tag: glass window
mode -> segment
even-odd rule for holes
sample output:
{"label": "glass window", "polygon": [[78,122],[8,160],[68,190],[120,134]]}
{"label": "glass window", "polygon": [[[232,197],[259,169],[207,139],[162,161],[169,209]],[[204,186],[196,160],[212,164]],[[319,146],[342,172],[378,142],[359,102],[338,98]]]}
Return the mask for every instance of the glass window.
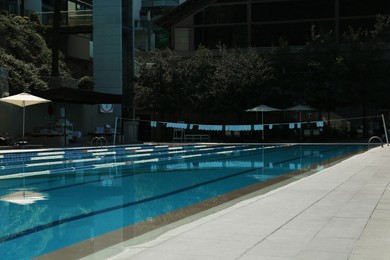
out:
{"label": "glass window", "polygon": [[[42,0],[42,11],[44,12],[48,12],[53,11],[54,7],[54,0]],[[65,11],[68,10],[68,5],[67,1],[62,1],[61,4],[61,11]]]}
{"label": "glass window", "polygon": [[222,3],[236,3],[240,2],[245,3],[248,1],[246,0],[217,0],[216,2],[217,4]]}
{"label": "glass window", "polygon": [[207,7],[202,11],[196,14],[194,20],[196,25],[209,24],[217,24],[236,23],[247,22],[247,4],[240,4],[238,5],[214,6]]}
{"label": "glass window", "polygon": [[131,27],[133,19],[133,6],[131,2],[127,1],[122,1],[122,8],[121,6],[122,12],[122,22],[123,26],[130,27]]}
{"label": "glass window", "polygon": [[325,18],[329,18],[334,17],[335,10],[334,1],[328,0],[306,0],[302,1],[277,2],[269,3],[256,3],[252,4],[252,20],[255,22],[273,21],[292,20],[308,19]]}
{"label": "glass window", "polygon": [[11,13],[16,14],[18,13],[18,1],[16,0],[0,0],[0,10],[4,10]]}
{"label": "glass window", "polygon": [[388,0],[374,0],[376,1],[370,0],[340,0],[340,16],[352,16],[369,15],[386,14],[390,14],[390,1]]}
{"label": "glass window", "polygon": [[199,46],[201,44],[209,48],[215,48],[219,43],[224,44],[228,47],[248,47],[247,26],[219,26],[217,27],[207,27],[195,28],[195,47]]}
{"label": "glass window", "polygon": [[364,19],[351,19],[341,20],[340,23],[340,29],[341,33],[342,33],[348,30],[349,27],[352,27],[356,29],[360,28],[365,29],[372,29],[374,24],[375,24],[376,20],[375,18],[368,18]]}
{"label": "glass window", "polygon": [[[289,45],[303,45],[310,40],[311,27],[314,23],[308,22],[306,23],[295,23],[260,25],[256,25],[252,26],[252,45],[256,47],[268,47],[279,46],[279,40],[282,39],[288,41]],[[323,30],[326,31],[332,30],[334,26],[334,23],[328,22],[314,24]]]}

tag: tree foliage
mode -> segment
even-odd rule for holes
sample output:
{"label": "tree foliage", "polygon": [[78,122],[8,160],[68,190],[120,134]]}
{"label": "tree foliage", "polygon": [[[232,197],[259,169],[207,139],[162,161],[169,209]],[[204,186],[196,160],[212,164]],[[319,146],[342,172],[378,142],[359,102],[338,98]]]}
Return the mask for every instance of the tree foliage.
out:
{"label": "tree foliage", "polygon": [[179,58],[171,49],[157,50],[157,49],[150,52],[150,56],[147,58],[140,58],[139,63],[140,63],[138,83],[136,87],[136,95],[135,100],[139,107],[153,111],[158,111],[162,113],[173,111],[181,101],[184,86],[177,85],[179,66]]}
{"label": "tree foliage", "polygon": [[188,61],[182,63],[181,74],[183,84],[185,84],[185,91],[186,99],[185,103],[187,107],[201,111],[207,111],[209,107],[213,104],[213,98],[210,87],[213,83],[213,76],[216,69],[216,65],[213,59],[213,53],[208,49],[202,46],[200,46],[194,55],[190,57]]}
{"label": "tree foliage", "polygon": [[236,49],[228,50],[222,46],[220,46],[221,59],[217,63],[216,70],[213,76],[213,83],[212,87],[213,99],[214,99],[218,109],[234,111],[242,111],[248,108],[248,107],[257,105],[260,101],[262,96],[267,96],[267,91],[266,84],[273,79],[273,70],[271,66],[269,66],[268,61],[253,48],[243,49]]}
{"label": "tree foliage", "polygon": [[[388,72],[390,63],[385,53],[384,37],[386,37],[389,29],[389,18],[382,16],[378,16],[374,28],[366,29],[349,27],[341,36],[338,42],[333,31],[324,31],[314,26],[311,29],[310,39],[304,48],[293,51],[289,48],[287,43],[282,44],[274,54],[273,59],[277,62],[273,65],[276,69],[277,84],[284,85],[289,97],[299,103],[305,103],[323,111],[331,111],[337,108],[344,107],[361,108],[364,116],[367,106],[376,107],[386,105],[389,92],[387,85],[390,79]],[[288,73],[280,73],[281,68],[289,68]],[[292,64],[288,60],[293,60]]]}
{"label": "tree foliage", "polygon": [[[44,31],[41,25],[26,18],[9,14],[3,13],[0,16],[0,45],[0,66],[9,70],[9,85],[11,93],[48,88],[43,78],[50,75],[51,67],[51,52],[46,43],[42,34]],[[69,72],[64,62],[63,55],[60,65],[62,76],[68,76]]]}
{"label": "tree foliage", "polygon": [[220,112],[225,111],[241,111],[258,101],[258,97],[265,93],[265,84],[272,79],[272,69],[268,64],[267,60],[253,49],[244,49],[228,50],[221,45],[219,55],[213,55],[211,51],[201,47],[196,51],[195,55],[187,59],[183,59],[169,49],[152,51],[148,57],[140,60],[140,73],[136,90],[136,103],[138,107],[145,108],[162,113],[173,111],[191,111],[196,110],[201,112],[210,111]]}
{"label": "tree foliage", "polygon": [[301,78],[300,91],[297,92],[306,97],[306,102],[314,107],[315,107],[324,111],[330,111],[343,102],[341,98],[342,87],[340,89],[339,79],[344,67],[342,53],[340,53],[339,44],[335,42],[335,37],[332,31],[327,32],[317,30],[316,26],[312,26],[311,31],[311,40],[301,52],[300,56],[304,61],[300,64],[305,67],[301,70],[305,72]]}
{"label": "tree foliage", "polygon": [[373,106],[384,105],[389,108],[387,96],[389,95],[388,88],[388,84],[390,79],[389,74],[390,63],[385,54],[385,48],[384,39],[389,29],[390,23],[390,17],[378,16],[375,24],[372,30],[350,27],[343,35],[344,44],[342,49],[346,71],[346,76],[349,80],[345,81],[346,93],[352,102],[360,104],[362,108],[362,114],[365,115],[367,106]]}
{"label": "tree foliage", "polygon": [[43,89],[48,88],[46,84],[39,76],[39,70],[35,66],[35,65],[31,63],[27,63],[21,60],[17,59],[13,56],[9,54],[5,53],[4,49],[0,48],[0,67],[3,67],[9,70],[9,83],[10,93],[13,94],[23,92],[27,90]]}
{"label": "tree foliage", "polygon": [[78,87],[79,89],[88,90],[92,91],[94,89],[94,85],[93,78],[89,76],[84,76],[78,80]]}

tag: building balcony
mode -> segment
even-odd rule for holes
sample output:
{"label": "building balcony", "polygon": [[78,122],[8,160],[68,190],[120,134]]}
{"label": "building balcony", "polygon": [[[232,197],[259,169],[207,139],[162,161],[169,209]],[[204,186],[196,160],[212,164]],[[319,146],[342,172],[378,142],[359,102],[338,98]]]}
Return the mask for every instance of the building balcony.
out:
{"label": "building balcony", "polygon": [[143,8],[160,7],[172,7],[176,6],[180,4],[180,1],[178,0],[143,0],[142,2],[142,6]]}
{"label": "building balcony", "polygon": [[[79,26],[92,25],[93,23],[93,11],[91,10],[79,10],[75,11],[61,11],[60,26],[64,27],[67,26]],[[53,25],[53,20],[54,12],[40,12],[42,13],[38,13],[42,25],[51,26]]]}

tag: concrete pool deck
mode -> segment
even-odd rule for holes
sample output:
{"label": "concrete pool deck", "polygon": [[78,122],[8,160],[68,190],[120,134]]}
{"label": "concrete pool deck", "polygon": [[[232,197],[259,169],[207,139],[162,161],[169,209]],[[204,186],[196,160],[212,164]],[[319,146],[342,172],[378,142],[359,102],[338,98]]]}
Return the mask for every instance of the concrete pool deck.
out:
{"label": "concrete pool deck", "polygon": [[356,155],[317,173],[265,193],[244,200],[206,216],[176,227],[160,235],[155,239],[148,242],[138,244],[124,243],[114,248],[104,250],[103,254],[91,256],[85,259],[101,259],[105,253],[107,258],[112,260],[125,259],[145,260],[156,259],[162,260],[219,259],[223,260],[232,259],[246,260],[329,259],[390,259],[390,146],[373,148],[365,153]]}

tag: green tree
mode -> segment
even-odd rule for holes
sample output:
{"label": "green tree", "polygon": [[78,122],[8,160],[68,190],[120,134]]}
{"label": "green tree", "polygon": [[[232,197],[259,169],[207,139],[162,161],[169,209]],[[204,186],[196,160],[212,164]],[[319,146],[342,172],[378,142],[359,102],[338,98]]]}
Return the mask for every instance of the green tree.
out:
{"label": "green tree", "polygon": [[211,95],[214,100],[214,109],[218,111],[230,111],[239,112],[249,107],[259,103],[264,96],[267,96],[269,90],[267,87],[267,83],[273,79],[273,68],[269,65],[268,61],[253,48],[243,49],[233,49],[227,50],[224,46],[220,46],[221,58],[217,63],[215,72],[213,78],[213,82]]}
{"label": "green tree", "polygon": [[347,83],[349,88],[349,97],[357,104],[362,104],[362,114],[365,115],[368,105],[375,105],[379,96],[375,93],[381,93],[384,89],[385,83],[387,83],[388,77],[388,70],[389,62],[385,54],[385,47],[384,38],[385,34],[389,28],[390,22],[390,17],[377,16],[377,21],[372,30],[358,28],[358,29],[350,27],[343,35],[344,42],[343,47],[344,61],[348,68],[347,73],[348,79]]}
{"label": "green tree", "polygon": [[[383,16],[378,16],[373,29],[354,28],[350,27],[343,35],[343,51],[346,68],[346,79],[345,84],[347,88],[346,94],[351,101],[357,108],[361,108],[363,118],[367,116],[368,107],[378,108],[378,105],[388,103],[388,98],[389,93],[388,86],[390,79],[389,73],[390,63],[385,54],[386,53],[384,40],[389,30],[390,18]],[[366,120],[363,120],[363,128],[364,136],[367,136],[367,127]]]}
{"label": "green tree", "polygon": [[26,63],[20,60],[9,54],[5,53],[4,49],[0,48],[0,67],[3,67],[9,70],[9,80],[10,94],[14,94],[26,91],[27,90],[34,90],[43,89],[47,88],[47,84],[39,77],[39,69],[35,67],[35,65],[30,63]]}
{"label": "green tree", "polygon": [[306,103],[323,111],[329,112],[335,109],[336,106],[341,105],[343,101],[342,96],[342,85],[339,84],[342,77],[341,74],[344,68],[344,59],[341,55],[339,45],[336,43],[334,35],[332,31],[326,32],[320,31],[318,32],[316,27],[312,25],[311,34],[311,39],[302,51],[300,56],[304,61],[300,63],[305,67],[300,71],[303,72],[301,79],[305,80],[299,85],[301,85],[299,93],[304,97]]}
{"label": "green tree", "polygon": [[[305,104],[306,102],[305,96],[297,90],[302,89],[302,80],[300,70],[302,70],[302,60],[300,57],[300,52],[292,49],[287,41],[281,38],[279,41],[279,46],[272,51],[269,58],[272,63],[274,70],[273,74],[275,79],[272,83],[272,88],[270,88],[270,92],[266,104],[271,103],[277,107],[290,106],[296,103]],[[263,104],[266,101],[262,101]]]}
{"label": "green tree", "polygon": [[139,63],[139,75],[137,83],[135,87],[135,101],[138,108],[143,108],[153,112],[159,112],[163,117],[166,112],[174,111],[177,107],[177,104],[180,103],[183,96],[184,87],[178,88],[177,86],[180,59],[174,52],[169,49],[160,50],[156,49],[149,53],[149,56],[145,58],[140,58]]}
{"label": "green tree", "polygon": [[[291,86],[287,88],[287,95],[298,102],[308,104],[323,111],[329,112],[341,107],[348,107],[361,110],[362,117],[367,117],[369,108],[389,108],[388,102],[390,77],[389,72],[390,64],[385,46],[386,38],[389,34],[389,17],[378,16],[375,25],[370,29],[356,28],[350,27],[343,34],[338,44],[332,31],[323,31],[319,28],[312,27],[310,40],[305,47],[292,53],[287,44],[281,45],[272,57],[276,65],[276,83],[285,82]],[[285,66],[292,69],[293,73],[280,73]],[[366,122],[363,121],[364,133],[367,133]],[[288,59],[290,58],[293,62],[292,66]]]}
{"label": "green tree", "polygon": [[78,82],[78,87],[79,89],[90,90],[92,91],[94,89],[94,85],[93,78],[89,76],[85,76],[81,78],[80,78]]}
{"label": "green tree", "polygon": [[194,55],[187,59],[182,62],[181,71],[182,84],[185,86],[185,102],[187,105],[187,110],[198,110],[205,113],[213,102],[213,100],[211,97],[213,77],[216,69],[216,65],[213,56],[212,52],[208,49],[202,46],[200,46],[197,50]]}
{"label": "green tree", "polygon": [[200,47],[192,57],[187,59],[181,58],[171,50],[153,50],[148,57],[140,59],[139,77],[136,88],[136,101],[137,107],[164,114],[168,112],[183,111],[191,112],[195,110],[201,113],[207,111],[222,112],[226,111],[239,112],[258,102],[261,97],[267,92],[266,83],[272,79],[272,67],[268,64],[267,60],[254,49],[236,49],[229,51],[222,47],[220,49],[220,56],[215,57],[210,50]]}
{"label": "green tree", "polygon": [[[2,13],[0,17],[0,48],[2,54],[0,57],[0,66],[8,69],[10,75],[9,84],[11,94],[23,91],[29,91],[48,88],[44,81],[44,77],[49,76],[51,69],[51,51],[47,46],[46,42],[42,34],[44,31],[38,23],[31,21],[27,18],[16,16],[10,14]],[[69,76],[70,74],[64,61],[64,57],[61,55],[60,70],[60,76]]]}

